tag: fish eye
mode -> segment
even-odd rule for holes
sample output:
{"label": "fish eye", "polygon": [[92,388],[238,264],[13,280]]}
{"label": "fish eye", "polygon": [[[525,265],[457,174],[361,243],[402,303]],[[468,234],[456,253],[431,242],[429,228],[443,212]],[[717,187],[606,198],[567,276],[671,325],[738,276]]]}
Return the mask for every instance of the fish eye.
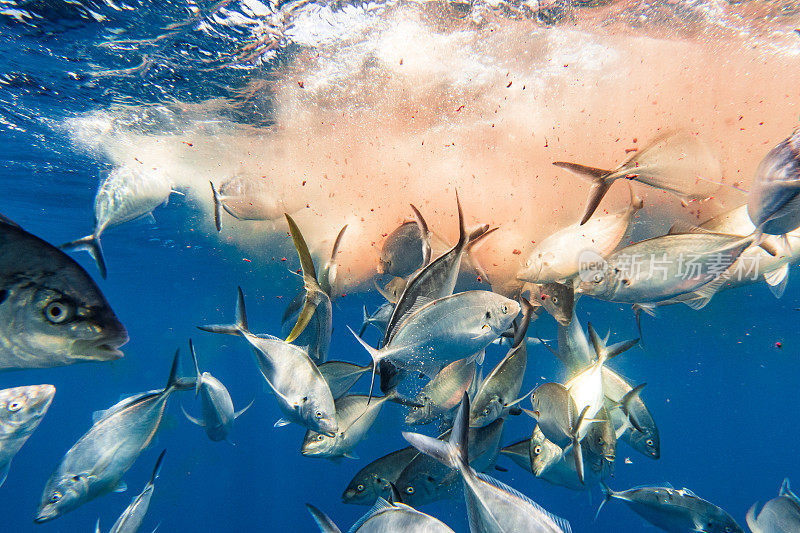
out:
{"label": "fish eye", "polygon": [[490,410],[488,407],[483,410],[483,414],[484,416],[488,416],[490,412]]}
{"label": "fish eye", "polygon": [[731,527],[727,526],[725,528],[725,532],[728,533],[730,533],[732,531]]}
{"label": "fish eye", "polygon": [[57,503],[62,497],[62,496],[61,492],[55,491],[51,496],[48,501],[52,504]]}
{"label": "fish eye", "polygon": [[628,279],[623,279],[622,281],[623,285],[627,286],[630,285],[630,280]]}
{"label": "fish eye", "polygon": [[501,308],[501,312],[504,314],[507,314],[508,312],[508,306],[504,304]]}
{"label": "fish eye", "polygon": [[308,401],[308,397],[306,396],[301,399],[301,402],[304,403]]}
{"label": "fish eye", "polygon": [[358,492],[362,492],[364,489],[365,488],[363,484],[359,484],[356,488],[356,489]]}
{"label": "fish eye", "polygon": [[405,489],[406,493],[411,494],[412,494],[416,491],[415,490],[413,486],[410,486]]}
{"label": "fish eye", "polygon": [[535,455],[539,455],[541,453],[542,449],[540,445],[537,445],[534,449],[534,453]]}
{"label": "fish eye", "polygon": [[11,412],[15,412],[21,409],[23,405],[21,401],[15,400],[14,400],[7,405],[7,409]]}
{"label": "fish eye", "polygon": [[76,482],[80,480],[80,476],[78,475],[76,475],[71,478],[72,481]]}
{"label": "fish eye", "polygon": [[320,411],[316,411],[315,416],[317,419],[321,419],[323,417],[323,413]]}
{"label": "fish eye", "polygon": [[593,279],[595,283],[600,283],[603,279],[603,274],[600,272],[596,272],[593,278]]}
{"label": "fish eye", "polygon": [[419,407],[415,406],[413,408],[412,406],[412,411],[418,411]]}
{"label": "fish eye", "polygon": [[318,441],[322,441],[324,439],[324,435],[320,434],[317,437],[317,439]]}
{"label": "fish eye", "polygon": [[558,297],[554,296],[550,298],[552,299],[551,300],[554,305],[558,305]]}
{"label": "fish eye", "polygon": [[48,321],[55,324],[62,323],[72,317],[72,308],[64,302],[60,301],[52,301],[45,307],[44,314]]}
{"label": "fish eye", "polygon": [[647,439],[646,441],[646,445],[649,446],[653,446],[653,444],[654,444],[652,439]]}
{"label": "fish eye", "polygon": [[485,318],[488,319],[492,318],[491,317],[491,312],[489,311],[488,310],[485,314]]}

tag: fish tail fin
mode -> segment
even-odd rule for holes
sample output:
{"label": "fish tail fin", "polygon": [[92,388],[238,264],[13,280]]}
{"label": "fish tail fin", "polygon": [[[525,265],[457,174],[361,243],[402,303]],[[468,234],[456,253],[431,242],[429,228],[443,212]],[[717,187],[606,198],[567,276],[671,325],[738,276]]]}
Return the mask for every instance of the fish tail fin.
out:
{"label": "fish tail fin", "polygon": [[158,477],[162,466],[163,459],[166,453],[166,449],[164,449],[159,456],[156,462],[150,479],[148,483],[149,486],[153,486],[155,481]]}
{"label": "fish tail fin", "polygon": [[409,204],[414,213],[414,218],[420,233],[423,259],[421,268],[423,268],[430,263],[432,253],[431,240],[431,233],[423,216],[419,210],[413,205],[413,204]]}
{"label": "fish tail fin", "polygon": [[452,429],[450,440],[446,442],[427,436],[410,432],[402,432],[403,437],[413,446],[423,453],[452,468],[461,469],[468,466],[468,429],[469,397],[465,392]]}
{"label": "fish tail fin", "polygon": [[513,341],[512,347],[516,347],[525,341],[527,335],[527,331],[531,320],[534,308],[528,299],[520,295],[519,300],[522,310],[522,318],[520,324],[515,333]]}
{"label": "fish tail fin", "polygon": [[341,533],[341,531],[332,520],[323,512],[310,504],[306,503],[306,507],[319,528],[321,533]]}
{"label": "fish tail fin", "polygon": [[487,224],[470,233],[465,252],[469,263],[484,283],[491,284],[488,274],[474,253],[474,247],[482,242],[489,235],[495,232],[499,227],[489,228]]}
{"label": "fish tail fin", "polygon": [[379,364],[383,356],[380,352],[368,344],[347,325],[348,329],[356,339],[368,352],[372,359],[371,366],[372,366],[371,379],[371,383],[367,403],[369,404],[373,395],[376,372]]}
{"label": "fish tail fin", "polygon": [[234,412],[234,419],[238,418],[240,416],[250,408],[253,404],[255,400],[255,396],[245,407],[239,410]]}
{"label": "fish tail fin", "polygon": [[642,390],[646,385],[646,383],[642,383],[626,393],[620,400],[619,402],[612,402],[612,408],[619,408],[626,417],[626,422],[632,427],[638,431],[644,433],[643,429],[634,414],[632,408],[634,403],[639,397]]}
{"label": "fish tail fin", "polygon": [[597,357],[598,363],[603,364],[607,359],[607,351],[605,345],[603,341],[599,336],[590,321],[587,326],[592,346],[594,350]]}
{"label": "fish tail fin", "polygon": [[580,443],[579,432],[581,426],[586,416],[589,407],[587,404],[583,409],[571,428],[572,448],[572,454],[579,480],[583,485],[585,480],[584,471],[584,467],[582,455],[582,448]]}
{"label": "fish tail fin", "polygon": [[367,309],[365,305],[362,306],[363,316],[362,321],[362,325],[358,333],[358,337],[362,337],[368,326],[370,317],[368,313]]}
{"label": "fish tail fin", "polygon": [[456,248],[462,249],[467,246],[467,244],[469,241],[469,235],[466,230],[464,220],[463,212],[460,201],[457,189],[456,190],[456,196],[458,216],[459,226],[459,239]]}
{"label": "fish tail fin", "polygon": [[640,341],[640,339],[636,338],[611,345],[606,347],[607,360],[609,360],[637,345]]}
{"label": "fish tail fin", "polygon": [[299,228],[291,216],[285,213],[285,217],[289,226],[294,245],[299,256],[306,294],[305,300],[295,325],[287,337],[285,342],[292,342],[302,333],[312,318],[318,304],[320,296],[319,293],[323,292],[318,282],[316,272],[313,261],[306,243]]}
{"label": "fish tail fin", "polygon": [[600,480],[600,486],[603,493],[603,499],[600,504],[594,518],[596,520],[600,512],[604,506],[614,495],[614,491],[609,488],[604,481]]}
{"label": "fish tail fin", "polygon": [[179,357],[179,349],[176,349],[175,355],[174,355],[167,383],[164,390],[167,391],[178,386],[179,381],[177,375],[178,371]]}
{"label": "fish tail fin", "polygon": [[193,344],[193,342],[190,337],[189,341],[189,345],[190,351],[195,368],[196,372],[196,379],[195,394],[195,398],[199,394],[200,386],[200,378],[201,376],[195,350]]}
{"label": "fish tail fin", "polygon": [[221,230],[221,215],[220,211],[221,207],[221,202],[219,194],[213,182],[209,181],[212,193],[213,203],[213,211],[215,227],[218,232],[222,231]]}
{"label": "fish tail fin", "polygon": [[235,311],[235,322],[232,324],[197,326],[199,330],[215,333],[234,335],[241,335],[249,333],[243,294],[241,287],[237,287],[237,299]]}
{"label": "fish tail fin", "polygon": [[58,247],[65,251],[86,251],[93,258],[100,273],[103,279],[107,279],[107,268],[98,234],[92,234],[63,244]]}
{"label": "fish tail fin", "polygon": [[592,185],[586,210],[579,224],[584,225],[592,216],[610,187],[613,181],[607,179],[611,172],[606,170],[568,162],[557,161],[552,164],[558,167],[565,169],[591,181]]}

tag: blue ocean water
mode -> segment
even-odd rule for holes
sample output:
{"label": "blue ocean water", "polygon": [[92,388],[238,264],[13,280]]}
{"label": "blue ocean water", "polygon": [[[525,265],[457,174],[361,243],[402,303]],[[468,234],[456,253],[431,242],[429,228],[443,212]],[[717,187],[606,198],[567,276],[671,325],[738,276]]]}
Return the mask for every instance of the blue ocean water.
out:
{"label": "blue ocean water", "polygon": [[[248,347],[239,339],[202,333],[195,326],[231,320],[237,285],[245,291],[251,329],[278,334],[284,306],[302,287],[281,261],[249,260],[248,253],[206,234],[207,217],[188,197],[174,196],[154,213],[157,222],[135,221],[110,230],[102,242],[111,275],[103,282],[86,254],[74,256],[97,281],[130,335],[123,360],[0,374],[0,388],[39,383],[54,383],[58,393],[45,419],[16,457],[0,495],[0,531],[92,531],[96,518],[107,529],[147,480],[160,450],[168,451],[143,530],[178,531],[316,531],[303,504],[314,503],[345,529],[367,510],[341,503],[341,494],[354,474],[367,462],[406,445],[400,434],[404,412],[398,405],[387,405],[367,439],[356,448],[361,460],[328,461],[301,456],[302,427],[272,428],[280,414],[255,368]],[[153,104],[172,99],[195,101],[226,97],[244,88],[248,74],[270,72],[292,56],[291,42],[250,62],[231,63],[255,23],[222,24],[238,13],[252,22],[262,17],[252,2],[138,4],[99,2],[0,2],[0,84],[3,193],[0,212],[54,245],[89,233],[92,222],[91,207],[97,183],[111,168],[110,163],[76,148],[63,124],[67,119],[116,104]],[[668,307],[643,323],[644,347],[633,349],[610,365],[635,383],[647,382],[644,396],[661,432],[662,457],[654,462],[619,443],[615,473],[607,482],[613,489],[666,482],[687,488],[727,510],[743,526],[745,512],[756,501],[774,497],[784,477],[800,479],[794,447],[799,437],[794,417],[800,398],[797,324],[800,287],[791,280],[784,296],[776,300],[762,283],[720,293],[700,313],[681,306]],[[35,526],[33,519],[44,484],[68,448],[91,426],[91,412],[111,406],[122,396],[163,386],[175,348],[181,348],[183,375],[192,375],[187,339],[193,338],[202,366],[226,384],[238,409],[255,398],[254,406],[236,422],[230,443],[214,443],[181,415],[180,404],[197,413],[192,394],[175,394],[156,440],[125,476],[129,492],[101,497],[50,523]],[[570,520],[573,531],[617,532],[653,529],[618,501],[611,501],[596,520],[592,519],[602,496],[597,487],[584,494],[545,484],[502,457],[498,461],[509,471],[492,473],[555,514]],[[382,303],[378,293],[348,293],[335,304],[331,358],[367,364],[368,356],[345,329],[360,326],[362,304],[371,310]],[[218,24],[209,32],[181,32],[143,54],[141,48],[130,54],[99,46],[123,28],[143,39],[195,12]],[[582,298],[576,308],[579,318],[620,341],[639,335],[629,307]],[[543,346],[531,346],[523,392],[545,380],[564,379],[564,370]],[[459,531],[468,531],[464,501],[460,496],[421,508]],[[230,110],[230,120],[259,127],[273,123],[270,104]],[[502,441],[504,446],[530,436],[534,422],[522,415],[508,419]],[[556,339],[556,323],[546,316],[532,324],[532,331],[545,339]],[[503,356],[505,348],[492,347],[487,355],[487,369]],[[540,16],[548,24],[560,12],[555,8]],[[88,74],[100,70],[118,72],[100,77]],[[147,66],[145,76],[126,70]],[[287,6],[269,5],[272,14]],[[293,255],[287,265],[298,267]],[[366,379],[356,389],[366,391]]]}

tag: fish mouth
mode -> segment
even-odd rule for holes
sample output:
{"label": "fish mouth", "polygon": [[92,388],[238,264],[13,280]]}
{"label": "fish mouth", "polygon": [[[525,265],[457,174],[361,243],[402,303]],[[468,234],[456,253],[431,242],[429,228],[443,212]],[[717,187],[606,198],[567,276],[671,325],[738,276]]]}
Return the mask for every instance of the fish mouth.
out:
{"label": "fish mouth", "polygon": [[34,523],[44,523],[54,519],[58,516],[55,511],[41,510],[34,519]]}
{"label": "fish mouth", "polygon": [[90,360],[105,361],[116,360],[122,358],[124,354],[118,348],[127,342],[128,338],[126,333],[124,340],[120,337],[112,340],[104,339],[100,341],[78,340],[73,343],[72,348],[73,354],[81,358]]}
{"label": "fish mouth", "polygon": [[36,386],[34,406],[37,410],[43,411],[47,410],[52,402],[53,399],[56,392],[56,387],[49,384],[45,384]]}

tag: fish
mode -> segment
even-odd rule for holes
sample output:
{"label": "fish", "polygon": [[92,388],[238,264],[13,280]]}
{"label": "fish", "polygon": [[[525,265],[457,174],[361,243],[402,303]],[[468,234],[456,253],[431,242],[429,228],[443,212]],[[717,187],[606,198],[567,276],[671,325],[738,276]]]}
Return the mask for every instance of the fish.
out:
{"label": "fish", "polygon": [[552,234],[536,244],[522,268],[517,274],[517,279],[531,283],[557,282],[564,283],[578,275],[581,264],[581,259],[588,250],[604,258],[614,252],[629,232],[633,217],[643,206],[643,200],[635,195],[631,187],[630,205],[619,212],[592,218],[588,223],[570,225]]}
{"label": "fish", "polygon": [[[305,346],[308,353],[315,363],[321,363],[327,361],[332,332],[332,303],[331,298],[318,281],[316,270],[306,243],[297,225],[290,215],[285,215],[300,261],[305,291],[302,308],[298,315],[296,323],[286,338],[286,342],[298,341],[298,345]],[[307,336],[302,339],[298,339],[313,318],[314,324]],[[346,226],[340,233],[334,248],[334,258],[340,240]],[[325,282],[330,290],[330,280]]]}
{"label": "fish", "polygon": [[402,224],[390,233],[384,241],[381,248],[377,270],[379,274],[385,274],[397,277],[404,278],[412,274],[423,265],[424,257],[423,248],[424,244],[419,223],[410,221]]}
{"label": "fish", "polygon": [[267,176],[253,177],[235,176],[223,182],[218,189],[210,182],[214,207],[214,220],[217,231],[221,231],[221,208],[235,218],[240,220],[275,221],[282,219],[285,213],[293,213],[306,205],[292,199],[290,195],[283,195]]}
{"label": "fish", "polygon": [[[371,509],[352,526],[348,533],[392,533],[403,531],[422,533],[453,533],[453,530],[437,519],[419,511],[405,504],[397,502],[391,503],[380,496]],[[305,504],[322,533],[342,533],[328,516],[309,504]]]}
{"label": "fish", "polygon": [[610,489],[605,483],[600,483],[605,497],[597,510],[597,514],[610,499],[618,499],[623,501],[635,512],[652,524],[664,530],[673,532],[700,531],[707,533],[744,533],[744,531],[728,513],[719,507],[697,496],[687,488],[675,489],[670,486],[643,486],[617,492]]}
{"label": "fish", "polygon": [[548,282],[546,283],[524,283],[522,287],[522,293],[528,292],[532,304],[545,309],[559,324],[564,325],[568,324],[574,312],[575,300],[575,292],[573,286],[556,282]]}
{"label": "fish", "polygon": [[99,288],[85,270],[66,254],[43,240],[27,232],[10,220],[0,215],[0,370],[53,367],[91,361],[101,362],[119,359],[124,354],[118,349],[128,341],[128,333],[113,311]]}
{"label": "fish", "polygon": [[124,165],[113,170],[101,183],[96,193],[94,201],[94,229],[91,235],[63,244],[59,247],[66,251],[86,251],[92,256],[102,277],[107,278],[107,269],[99,237],[107,229],[144,216],[150,215],[155,208],[167,202],[170,194],[174,192],[168,177],[158,170],[139,171]]}
{"label": "fish", "polygon": [[232,400],[228,391],[222,383],[208,372],[200,372],[193,344],[190,338],[189,345],[196,372],[195,397],[199,396],[201,400],[201,407],[202,417],[198,419],[191,416],[182,408],[184,414],[189,421],[204,428],[206,433],[210,440],[215,441],[227,440],[234,421],[251,406],[252,402],[239,411],[235,411]]}
{"label": "fish", "polygon": [[[754,282],[763,276],[771,293],[777,298],[781,297],[787,285],[789,273],[789,265],[795,263],[800,257],[800,229],[785,234],[784,239],[765,235],[764,239],[775,249],[776,253],[772,255],[762,248],[753,246],[745,250],[723,275],[727,280],[721,289],[734,287]],[[747,203],[723,213],[702,223],[699,227],[715,232],[746,236],[756,231],[756,227],[752,222],[747,212]]]}
{"label": "fish", "polygon": [[276,428],[293,422],[314,431],[333,436],[338,430],[335,413],[334,400],[329,386],[319,369],[305,350],[271,335],[255,335],[249,331],[242,289],[238,286],[234,324],[198,326],[198,329],[209,332],[243,337],[252,347],[256,364],[269,388],[274,392],[278,405],[284,416],[275,423]]}
{"label": "fish", "polygon": [[334,400],[338,399],[348,392],[361,376],[371,371],[371,365],[360,366],[355,364],[342,361],[327,361],[318,365],[319,370],[323,376],[329,387]]}
{"label": "fish", "polygon": [[610,415],[605,407],[601,407],[601,409],[594,418],[592,423],[588,425],[587,433],[582,442],[584,449],[583,455],[585,464],[588,463],[593,471],[598,472],[602,472],[605,468],[613,466],[616,456],[616,444],[617,440],[615,428],[610,419]]}
{"label": "fish", "polygon": [[[431,301],[411,314],[398,326],[389,343],[378,350],[369,345],[348,327],[355,338],[370,355],[373,361],[373,375],[369,396],[373,396],[374,375],[382,362],[389,362],[397,367],[411,369],[432,376],[445,365],[452,361],[480,353],[495,339],[505,332],[521,309],[519,303],[489,291],[476,290],[464,292]],[[384,370],[381,366],[381,388],[384,389]]]}
{"label": "fish", "polygon": [[[593,358],[596,354],[593,348],[589,346],[589,342],[577,317],[573,317],[568,326],[558,326],[558,350],[552,352],[566,366],[570,379],[592,364]],[[653,459],[660,458],[660,440],[658,428],[650,412],[639,394],[629,397],[629,409],[638,422],[641,431],[629,424],[620,438],[640,453]],[[616,430],[620,429],[625,423],[626,416],[618,409],[614,409],[633,388],[626,380],[606,364],[602,367],[603,389],[606,398],[605,405],[609,410]],[[596,339],[604,350],[617,351],[635,341],[629,340],[606,347],[607,340]]]}
{"label": "fish", "polygon": [[800,228],[800,127],[789,136],[768,152],[757,168],[747,198],[747,209],[749,217],[759,233],[771,235],[785,235]]}
{"label": "fish", "polygon": [[486,475],[477,473],[469,464],[468,458],[469,436],[468,414],[470,410],[468,397],[465,393],[449,440],[445,442],[423,435],[403,431],[403,437],[418,450],[451,468],[456,469],[462,479],[467,507],[469,523],[471,532],[497,533],[511,531],[572,532],[568,521],[551,514],[534,502],[514,489]]}
{"label": "fish", "polygon": [[[134,498],[129,505],[123,512],[111,528],[110,533],[136,533],[140,528],[148,509],[154,490],[154,484],[159,475],[166,450],[163,450],[157,460],[150,479],[143,489],[141,493]],[[100,533],[99,518],[96,524],[96,533]]]}
{"label": "fish", "polygon": [[[433,458],[423,454],[418,454],[399,475],[395,484],[402,501],[413,506],[420,506],[453,496],[457,492],[459,476],[457,472]],[[494,465],[499,454],[504,420],[499,419],[484,428],[469,428],[469,454],[471,467],[479,472],[488,470]],[[444,440],[450,437],[451,433],[450,429],[437,438]]]}
{"label": "fish", "polygon": [[402,472],[419,453],[415,448],[410,446],[405,448],[392,452],[371,462],[356,473],[342,494],[343,503],[362,505],[371,505],[379,497],[388,497],[391,493],[391,484],[397,484],[397,480]]}
{"label": "fish", "polygon": [[338,267],[337,256],[346,231],[348,227],[347,223],[341,228],[334,241],[329,258],[325,262],[319,272],[317,278],[319,284],[322,289],[329,297],[332,301],[336,299],[338,283]]}
{"label": "fish", "polygon": [[670,234],[642,241],[619,250],[582,273],[577,292],[590,295],[603,300],[624,303],[642,304],[665,301],[688,293],[692,296],[684,302],[695,310],[704,307],[725,281],[721,276],[755,240],[755,236],[744,237],[700,231],[700,232]]}
{"label": "fish", "polygon": [[[464,218],[458,194],[456,192],[459,226],[459,239],[455,246],[428,264],[410,277],[401,295],[396,304],[386,329],[382,343],[384,345],[388,344],[395,334],[398,326],[413,313],[428,303],[440,298],[452,295],[455,287],[462,259],[467,249],[487,236],[492,231],[488,230],[472,235],[468,234],[464,225]],[[418,219],[423,218],[418,213]]]}
{"label": "fish", "polygon": [[768,501],[762,506],[756,502],[748,511],[746,517],[747,524],[753,533],[787,533],[800,531],[800,500],[791,490],[788,478],[783,481],[778,496]]}
{"label": "fish", "polygon": [[0,488],[6,480],[12,460],[38,426],[50,407],[56,391],[55,386],[48,384],[23,386],[0,390]]}
{"label": "fish", "polygon": [[382,337],[384,333],[392,312],[395,306],[390,302],[383,302],[370,316],[365,305],[363,308],[363,316],[362,325],[358,333],[358,334],[362,338],[366,330],[369,325],[373,325],[381,334]]}
{"label": "fish", "polygon": [[584,225],[592,216],[614,181],[621,178],[632,180],[673,193],[685,204],[689,200],[701,200],[709,197],[719,188],[722,178],[721,164],[711,150],[695,136],[682,131],[664,133],[657,137],[643,149],[638,151],[624,163],[611,171],[568,162],[558,161],[553,164],[590,180],[592,185],[586,210],[579,224]]}
{"label": "fish", "polygon": [[369,402],[370,398],[364,395],[349,395],[341,397],[335,401],[336,423],[338,428],[333,435],[328,435],[312,430],[307,431],[302,444],[301,453],[305,456],[322,457],[330,459],[344,457],[356,459],[359,457],[353,451],[356,445],[364,439],[378,416],[385,402],[391,400],[402,401],[394,390],[385,396],[378,398],[373,402]]}
{"label": "fish", "polygon": [[471,427],[484,427],[498,418],[504,417],[528,395],[523,396],[518,398],[522,385],[527,365],[527,348],[526,341],[527,331],[533,311],[533,306],[525,299],[521,297],[520,301],[523,309],[523,319],[517,331],[512,346],[504,357],[481,383],[476,393],[472,395],[471,410],[469,414],[469,422]]}
{"label": "fish", "polygon": [[176,351],[165,388],[135,395],[122,400],[107,410],[96,413],[94,425],[67,451],[58,467],[46,483],[34,522],[40,523],[52,520],[95,498],[114,491],[124,491],[126,487],[121,478],[129,470],[143,450],[148,447],[157,432],[162,420],[168,399],[174,391],[192,390],[195,386],[194,379],[177,378],[178,352]]}
{"label": "fish", "polygon": [[422,425],[447,416],[459,403],[463,394],[470,386],[475,379],[476,371],[476,360],[471,357],[454,361],[442,369],[417,395],[414,401],[420,405],[411,408],[405,418],[405,423],[409,425]]}

